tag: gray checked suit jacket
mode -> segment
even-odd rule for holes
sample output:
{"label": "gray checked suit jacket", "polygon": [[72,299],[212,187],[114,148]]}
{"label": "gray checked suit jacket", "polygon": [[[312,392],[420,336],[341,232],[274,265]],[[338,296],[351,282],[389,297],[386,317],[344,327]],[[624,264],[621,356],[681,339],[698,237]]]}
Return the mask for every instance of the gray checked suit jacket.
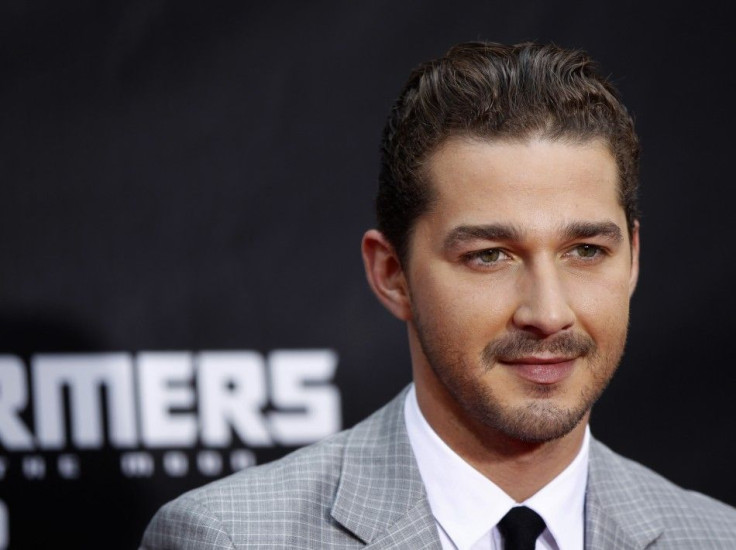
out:
{"label": "gray checked suit jacket", "polygon": [[[438,534],[407,435],[403,415],[404,391],[392,402],[355,427],[275,462],[246,470],[190,492],[161,508],[146,530],[141,547],[149,550],[170,549],[299,548],[307,549],[441,549]],[[736,549],[736,510],[706,496],[681,489],[644,467],[616,454],[594,439],[591,444],[588,486],[585,507],[585,549]]]}

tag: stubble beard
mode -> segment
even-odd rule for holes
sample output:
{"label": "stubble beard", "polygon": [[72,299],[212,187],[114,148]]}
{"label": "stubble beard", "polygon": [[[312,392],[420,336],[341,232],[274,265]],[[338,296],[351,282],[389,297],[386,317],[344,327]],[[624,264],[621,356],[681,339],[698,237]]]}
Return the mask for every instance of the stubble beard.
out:
{"label": "stubble beard", "polygon": [[[421,348],[432,370],[453,398],[472,419],[484,426],[517,440],[530,443],[543,443],[563,437],[572,431],[585,416],[603,392],[615,372],[623,353],[626,336],[625,327],[616,348],[602,354],[590,336],[579,334],[563,334],[549,339],[539,339],[529,334],[521,332],[505,336],[491,342],[485,347],[478,360],[480,367],[469,364],[461,350],[454,349],[441,337],[442,331],[424,326],[415,312],[415,326]],[[525,404],[508,406],[490,385],[479,382],[478,377],[497,367],[499,358],[509,359],[535,353],[549,352],[580,356],[586,363],[575,367],[590,369],[591,381],[580,389],[578,397],[570,407],[561,406],[552,399],[556,387],[543,385],[530,386]]]}

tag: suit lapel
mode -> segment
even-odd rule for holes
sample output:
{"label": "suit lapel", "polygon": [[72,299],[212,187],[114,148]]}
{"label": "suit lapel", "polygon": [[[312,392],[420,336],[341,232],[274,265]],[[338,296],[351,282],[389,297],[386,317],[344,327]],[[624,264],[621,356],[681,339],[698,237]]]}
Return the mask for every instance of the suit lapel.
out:
{"label": "suit lapel", "polygon": [[644,549],[657,539],[664,530],[663,524],[642,496],[638,480],[634,479],[623,458],[616,455],[605,446],[593,439],[591,441],[589,469],[585,508],[585,549],[596,550],[602,548],[613,548],[625,550]]}
{"label": "suit lapel", "polygon": [[419,548],[441,550],[441,545],[438,535],[437,525],[426,498],[419,502],[384,532],[380,534],[366,546],[366,550],[397,549],[401,548],[413,550]]}
{"label": "suit lapel", "polygon": [[333,518],[374,550],[382,548],[440,548],[436,525],[429,506],[424,488],[407,435],[404,421],[403,408],[406,389],[390,403],[353,429],[345,448],[341,477],[332,511]]}

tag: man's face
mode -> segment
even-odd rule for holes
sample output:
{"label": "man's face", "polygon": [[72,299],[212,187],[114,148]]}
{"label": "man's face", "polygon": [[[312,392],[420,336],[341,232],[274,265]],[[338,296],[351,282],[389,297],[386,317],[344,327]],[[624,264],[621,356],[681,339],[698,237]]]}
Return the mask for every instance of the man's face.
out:
{"label": "man's face", "polygon": [[493,142],[452,138],[430,157],[426,169],[436,199],[416,222],[405,276],[410,300],[409,329],[417,393],[425,415],[450,414],[465,425],[477,424],[520,440],[538,442],[562,437],[579,424],[613,375],[623,352],[628,322],[629,301],[638,275],[638,233],[630,242],[625,215],[617,196],[617,167],[607,147],[597,140],[579,144],[542,140]]}

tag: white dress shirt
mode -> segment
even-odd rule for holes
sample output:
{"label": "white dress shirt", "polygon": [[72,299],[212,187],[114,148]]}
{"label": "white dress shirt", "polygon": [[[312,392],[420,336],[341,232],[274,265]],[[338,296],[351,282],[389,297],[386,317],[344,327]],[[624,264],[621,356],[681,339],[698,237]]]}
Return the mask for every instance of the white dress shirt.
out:
{"label": "white dress shirt", "polygon": [[443,550],[502,550],[502,540],[497,524],[512,507],[522,504],[536,511],[545,520],[546,528],[537,541],[536,550],[583,550],[584,536],[584,502],[587,479],[590,432],[587,427],[580,451],[567,468],[534,495],[522,503],[517,503],[499,487],[470,465],[443,442],[426,421],[419,408],[414,387],[412,387],[405,400],[404,415],[409,438],[438,528]]}

